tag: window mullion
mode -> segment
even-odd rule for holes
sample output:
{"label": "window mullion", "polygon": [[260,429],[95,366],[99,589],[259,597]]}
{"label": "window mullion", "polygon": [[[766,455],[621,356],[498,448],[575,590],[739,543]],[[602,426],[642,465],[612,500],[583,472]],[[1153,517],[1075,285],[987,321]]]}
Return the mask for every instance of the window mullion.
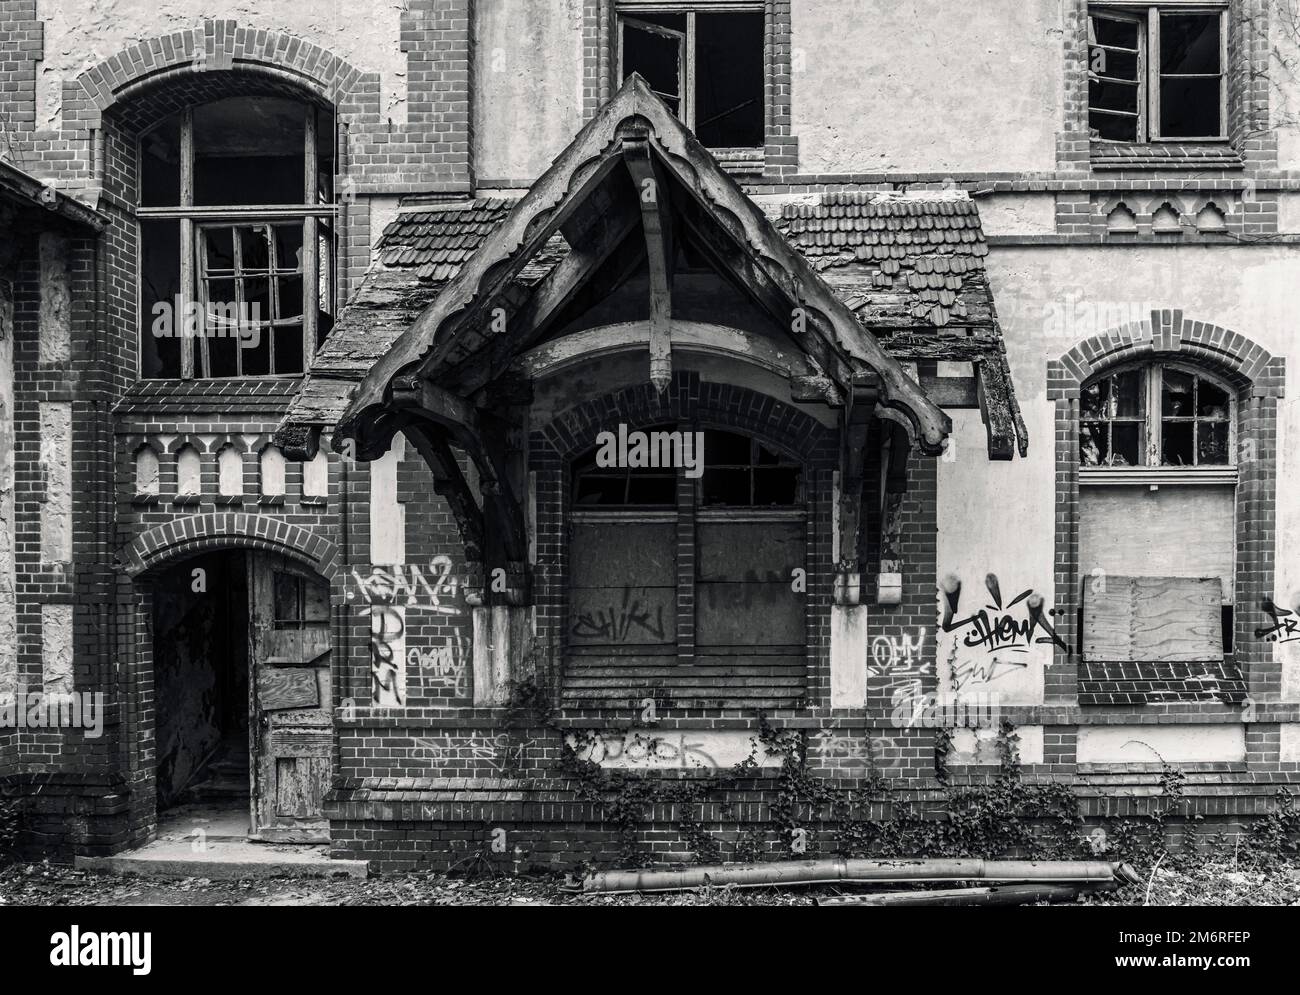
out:
{"label": "window mullion", "polygon": [[265,331],[268,338],[268,374],[276,375],[275,348],[276,330],[282,311],[279,297],[278,260],[277,243],[274,226],[269,223],[265,227],[268,245],[268,296],[271,312],[268,317],[269,325]]}
{"label": "window mullion", "polygon": [[1146,102],[1149,118],[1148,136],[1153,140],[1161,139],[1160,124],[1160,100],[1159,55],[1160,33],[1159,11],[1158,7],[1149,7],[1147,13],[1147,43],[1145,47],[1148,54],[1147,63],[1147,76],[1148,98]]}
{"label": "window mullion", "polygon": [[694,132],[696,125],[696,111],[695,76],[696,56],[696,11],[690,11],[686,13],[687,23],[686,43],[682,55],[684,63],[681,70],[682,90],[682,97],[684,105],[683,119],[689,129]]}
{"label": "window mullion", "polygon": [[[232,236],[235,277],[234,281],[235,303],[235,314],[237,319],[244,314],[243,273],[241,229],[232,227]],[[235,350],[236,364],[236,376],[242,376],[242,348],[237,341]]]}
{"label": "window mullion", "polygon": [[[179,219],[180,257],[180,291],[182,314],[174,317],[174,326],[181,328],[183,332],[180,343],[182,379],[193,379],[195,375],[194,348],[195,337],[191,332],[203,333],[203,315],[195,314],[195,323],[192,328],[187,318],[194,313],[191,308],[198,299],[195,284],[195,232],[193,220],[187,217]],[[180,202],[182,207],[193,207],[193,118],[191,108],[186,108],[181,115],[180,131]]]}
{"label": "window mullion", "polygon": [[[303,221],[302,279],[302,373],[307,371],[316,346],[318,317],[317,312],[319,272],[317,218],[310,216]],[[304,161],[304,203],[316,203],[317,165],[316,108],[309,105],[306,111]]]}
{"label": "window mullion", "polygon": [[1149,366],[1146,381],[1146,418],[1147,430],[1145,434],[1146,456],[1146,466],[1157,466],[1161,465],[1162,427],[1161,416],[1162,412],[1161,401],[1163,385],[1163,368],[1159,365]]}

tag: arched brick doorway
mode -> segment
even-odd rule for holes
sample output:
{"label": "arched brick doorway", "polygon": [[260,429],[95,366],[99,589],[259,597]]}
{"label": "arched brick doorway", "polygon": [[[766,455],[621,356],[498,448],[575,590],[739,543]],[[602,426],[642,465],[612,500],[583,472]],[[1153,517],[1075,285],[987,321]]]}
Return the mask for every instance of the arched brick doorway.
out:
{"label": "arched brick doorway", "polygon": [[137,537],[125,556],[125,572],[133,579],[135,660],[126,687],[133,837],[143,839],[157,829],[170,834],[203,831],[272,841],[323,842],[329,837],[322,806],[332,767],[332,703],[330,583],[338,556],[332,542],[301,528],[252,515],[198,515],[159,526]]}

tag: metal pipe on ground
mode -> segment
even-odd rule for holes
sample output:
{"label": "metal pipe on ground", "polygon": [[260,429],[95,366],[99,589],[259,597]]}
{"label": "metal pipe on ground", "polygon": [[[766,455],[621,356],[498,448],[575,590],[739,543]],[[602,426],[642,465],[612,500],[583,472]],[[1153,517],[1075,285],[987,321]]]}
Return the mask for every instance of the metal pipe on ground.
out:
{"label": "metal pipe on ground", "polygon": [[823,898],[816,901],[819,906],[925,907],[975,906],[1016,906],[1043,901],[1057,903],[1074,901],[1082,894],[1113,891],[1120,885],[1118,880],[1106,884],[1090,885],[1037,883],[979,887],[973,888],[906,891]]}
{"label": "metal pipe on ground", "polygon": [[709,865],[670,870],[660,869],[597,872],[581,880],[583,893],[617,893],[685,890],[708,886],[752,887],[831,884],[850,882],[934,882],[957,881],[1084,883],[1138,881],[1136,873],[1125,864],[1102,861],[1041,861],[989,860],[970,858],[903,859],[827,858],[811,860],[744,864]]}

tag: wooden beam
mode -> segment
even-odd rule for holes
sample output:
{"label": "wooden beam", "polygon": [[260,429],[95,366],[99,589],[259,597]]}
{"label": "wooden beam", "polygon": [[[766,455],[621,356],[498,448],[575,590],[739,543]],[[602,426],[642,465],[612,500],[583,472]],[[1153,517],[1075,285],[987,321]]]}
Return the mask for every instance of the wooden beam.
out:
{"label": "wooden beam", "polygon": [[988,454],[990,459],[1002,461],[1011,460],[1015,449],[1016,431],[1008,396],[1009,386],[999,357],[990,357],[976,363],[979,406],[986,429],[988,441]]}
{"label": "wooden beam", "polygon": [[636,188],[647,252],[649,281],[649,324],[650,380],[660,394],[665,393],[672,377],[671,345],[672,307],[671,290],[674,252],[672,216],[668,185],[655,163],[646,138],[623,138],[623,157]]}
{"label": "wooden beam", "polygon": [[725,232],[692,202],[684,204],[678,202],[678,218],[701,251],[721,273],[731,278],[739,290],[752,298],[791,339],[794,345],[813,361],[842,390],[847,390],[852,378],[852,372],[846,361],[830,347],[826,339],[811,329],[819,319],[814,314],[806,311],[801,316],[807,330],[802,335],[795,332],[794,310],[797,304],[761,267],[754,263],[730,234]]}
{"label": "wooden beam", "polygon": [[453,367],[440,377],[443,382],[456,384],[466,397],[474,394],[503,373],[518,354],[542,338],[565,309],[628,238],[640,219],[639,211],[623,203],[597,219],[585,232],[571,250],[537,286],[527,300],[512,315],[507,313],[505,334],[497,337],[487,351]]}
{"label": "wooden beam", "polygon": [[447,440],[446,432],[426,423],[414,422],[402,430],[432,471],[434,479],[434,492],[446,499],[460,534],[466,561],[472,563],[481,563],[484,555],[484,534],[483,513],[462,472],[458,461]]}

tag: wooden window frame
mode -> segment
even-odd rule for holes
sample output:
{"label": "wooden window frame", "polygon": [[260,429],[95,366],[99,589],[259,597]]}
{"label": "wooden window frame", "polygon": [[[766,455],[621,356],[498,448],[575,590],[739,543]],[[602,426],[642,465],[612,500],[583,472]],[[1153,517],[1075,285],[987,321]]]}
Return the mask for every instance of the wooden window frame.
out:
{"label": "wooden window frame", "polygon": [[[679,60],[679,79],[681,83],[680,120],[694,134],[696,130],[696,103],[694,71],[696,60],[696,29],[695,14],[700,13],[757,13],[766,16],[766,5],[760,0],[702,0],[686,2],[666,2],[662,0],[616,0],[613,6],[613,31],[614,57],[611,61],[615,75],[613,82],[615,90],[624,80],[623,63],[624,54],[623,27],[625,22],[631,22],[641,29],[663,34],[684,35]],[[683,15],[686,19],[686,32],[680,32],[639,20],[637,14],[664,14]],[[768,138],[768,120],[767,95],[764,91],[764,131],[763,140],[756,146],[717,147],[714,151],[729,152],[751,152],[764,149]],[[770,54],[764,50],[764,73],[770,70]]]}
{"label": "wooden window frame", "polygon": [[[1237,449],[1238,400],[1235,388],[1219,377],[1192,363],[1176,361],[1158,360],[1124,364],[1111,367],[1082,384],[1081,392],[1096,383],[1124,372],[1141,371],[1143,377],[1142,392],[1144,410],[1141,418],[1101,419],[1085,418],[1080,407],[1078,426],[1087,421],[1101,421],[1105,423],[1137,421],[1141,426],[1140,452],[1145,462],[1136,466],[1084,465],[1080,456],[1079,469],[1081,485],[1184,484],[1235,484],[1238,478]],[[1161,398],[1163,375],[1167,368],[1210,382],[1228,396],[1228,464],[1165,465],[1161,463],[1163,421]],[[1199,460],[1195,429],[1193,439],[1193,457]],[[1193,415],[1188,419],[1194,422],[1214,420]]]}
{"label": "wooden window frame", "polygon": [[[1156,4],[1141,0],[1111,0],[1089,6],[1087,12],[1088,48],[1110,46],[1096,46],[1091,42],[1093,16],[1135,23],[1139,25],[1138,56],[1137,144],[1166,143],[1228,142],[1230,138],[1228,118],[1228,59],[1229,7],[1227,3],[1204,2],[1200,0],[1170,0]],[[1159,65],[1160,31],[1160,16],[1176,14],[1215,14],[1219,15],[1220,71],[1216,74],[1199,74],[1199,78],[1218,77],[1220,135],[1163,137],[1160,133],[1160,81],[1167,75],[1182,79],[1186,74],[1161,74]],[[1120,140],[1096,138],[1111,144],[1135,144]],[[1120,112],[1099,110],[1095,112],[1126,117]],[[1090,125],[1094,111],[1089,100],[1088,112]]]}
{"label": "wooden window frame", "polygon": [[[175,220],[179,221],[180,294],[185,315],[191,306],[197,307],[201,325],[196,335],[180,334],[181,380],[227,380],[244,378],[241,372],[232,377],[210,377],[198,370],[208,368],[206,328],[207,301],[199,271],[201,228],[213,222],[227,222],[233,227],[300,220],[303,225],[303,249],[302,370],[286,373],[258,375],[259,379],[300,377],[308,373],[317,348],[321,296],[320,277],[322,264],[326,269],[328,282],[326,293],[330,314],[337,314],[337,271],[334,261],[337,208],[333,203],[323,203],[318,180],[318,120],[320,107],[303,101],[304,133],[303,200],[302,204],[202,206],[194,205],[194,110],[203,104],[190,104],[178,112],[180,129],[179,204],[172,207],[143,207],[143,189],[137,188],[137,259],[140,255],[141,220]],[[139,310],[143,305],[142,274],[137,266],[136,282],[139,336],[146,334],[145,316]],[[321,261],[321,221],[326,222],[330,234],[329,259]],[[143,142],[153,132],[153,126],[141,134],[136,146],[137,175],[143,177],[141,165]],[[242,357],[237,350],[237,364],[242,366]]]}

